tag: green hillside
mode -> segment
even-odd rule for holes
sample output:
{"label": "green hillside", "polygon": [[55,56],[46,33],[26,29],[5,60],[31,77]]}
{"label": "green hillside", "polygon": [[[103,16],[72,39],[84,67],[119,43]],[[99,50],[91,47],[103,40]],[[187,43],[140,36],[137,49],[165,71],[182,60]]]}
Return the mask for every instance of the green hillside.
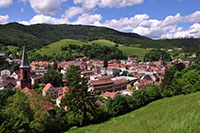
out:
{"label": "green hillside", "polygon": [[[66,46],[70,44],[73,44],[81,46],[82,45],[92,45],[93,43],[101,45],[110,46],[108,47],[113,46],[117,43],[115,43],[107,40],[96,40],[88,42],[75,40],[69,39],[66,39],[59,41],[46,46],[37,51],[39,54],[43,55],[52,56],[54,54],[62,53],[63,51],[61,49],[62,46]],[[149,50],[147,49],[139,48],[128,46],[120,45],[119,43],[119,49],[122,50],[123,53],[128,56],[135,55],[136,55],[141,58],[144,57],[145,54],[148,53]],[[67,51],[66,52],[67,54]]]}
{"label": "green hillside", "polygon": [[65,39],[69,39],[87,41],[92,41],[101,39],[110,41],[127,46],[133,45],[138,47],[145,48],[183,48],[183,52],[198,52],[200,47],[200,38],[187,38],[171,39],[155,40],[139,35],[135,33],[129,33],[121,32],[108,28],[104,27],[100,27],[80,25],[76,25],[60,24],[56,25],[46,24],[42,24],[28,25],[28,26],[16,23],[8,23],[10,24],[0,25],[0,46],[10,46],[8,45],[17,46],[21,48],[26,45],[28,50],[39,49],[51,43],[61,40]]}
{"label": "green hillside", "polygon": [[45,46],[39,50],[37,52],[42,55],[52,56],[54,53],[57,54],[62,52],[61,49],[62,46],[66,46],[70,44],[82,45],[87,44],[87,43],[76,40],[68,39],[63,39],[65,40],[58,41],[50,44],[46,46]]}
{"label": "green hillside", "polygon": [[27,45],[28,49],[38,48],[63,39],[85,40],[89,41],[101,39],[105,39],[108,40],[127,45],[132,44],[138,41],[139,40],[150,40],[149,38],[142,36],[139,35],[135,33],[125,33],[121,32],[111,29],[103,27],[88,26],[78,25],[72,25],[62,24],[58,25],[42,24],[38,24],[26,26],[21,24],[15,23],[8,23],[10,24],[0,25],[0,45],[4,45],[9,46],[7,45],[20,46]]}
{"label": "green hillside", "polygon": [[153,132],[164,133],[179,132],[177,133],[190,132],[199,132],[200,130],[199,124],[200,122],[200,112],[199,114],[200,106],[200,92],[196,93],[195,93],[187,95],[181,95],[170,98],[166,98],[158,101],[153,102],[144,107],[143,107],[125,115],[115,118],[112,119],[106,122],[101,124],[93,125],[81,128],[74,130],[68,132],[71,133],[149,133]]}

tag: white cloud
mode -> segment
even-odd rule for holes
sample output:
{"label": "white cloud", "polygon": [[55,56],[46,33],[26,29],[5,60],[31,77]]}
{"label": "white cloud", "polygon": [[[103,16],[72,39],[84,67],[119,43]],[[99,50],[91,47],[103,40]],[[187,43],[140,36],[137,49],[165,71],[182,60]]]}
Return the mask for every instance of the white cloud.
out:
{"label": "white cloud", "polygon": [[140,23],[149,18],[150,17],[146,14],[137,14],[139,15],[135,15],[134,17],[129,18],[125,17],[127,18],[122,18],[118,20],[114,19],[112,20],[108,20],[102,25],[104,25],[111,28],[115,28],[117,30],[123,31],[128,30],[132,30],[137,27]]}
{"label": "white cloud", "polygon": [[0,24],[4,24],[8,23],[9,16],[7,15],[4,16],[0,15]]}
{"label": "white cloud", "polygon": [[100,0],[74,0],[74,4],[82,4],[83,8],[90,9],[95,8],[98,4]]}
{"label": "white cloud", "polygon": [[29,2],[30,2],[31,7],[37,14],[48,15],[54,15],[56,12],[61,10],[60,7],[61,4],[67,0],[21,0],[24,2],[28,1]]}
{"label": "white cloud", "polygon": [[[112,20],[108,20],[103,23],[103,25],[108,27],[113,28],[120,31],[125,31],[127,30],[132,31],[141,35],[156,39],[163,38],[168,38],[181,37],[185,36],[186,37],[190,35],[194,36],[195,37],[200,37],[200,36],[198,36],[197,32],[194,27],[190,27],[190,30],[184,31],[183,32],[181,27],[178,27],[177,29],[177,25],[181,22],[185,22],[186,20],[192,22],[199,22],[200,14],[198,11],[194,13],[187,16],[181,16],[180,13],[178,13],[174,16],[168,16],[163,20],[149,19],[149,16],[146,14],[135,15],[134,17],[126,18],[121,18],[118,20],[114,19]],[[195,27],[198,27],[196,23]]]}
{"label": "white cloud", "polygon": [[130,6],[143,3],[143,0],[101,0],[100,4],[98,5],[101,7],[111,7],[109,8],[115,7],[120,8],[118,7],[123,7]]}
{"label": "white cloud", "polygon": [[130,6],[143,3],[144,0],[74,0],[74,4],[82,4],[83,7],[87,9],[91,9],[97,7],[95,6],[103,7],[107,7],[114,8],[112,7],[118,8],[123,7]]}
{"label": "white cloud", "polygon": [[184,18],[185,22],[200,22],[200,11],[197,11],[193,13],[189,15],[188,15]]}
{"label": "white cloud", "polygon": [[182,27],[178,27],[175,31],[167,33],[167,34],[161,36],[161,38],[177,38],[192,37],[199,38],[200,36],[200,24],[196,23],[194,23],[194,24],[190,26],[187,30],[184,31]]}
{"label": "white cloud", "polygon": [[[157,39],[162,38],[171,38],[190,37],[200,37],[199,30],[200,32],[200,24],[196,23],[199,22],[200,22],[200,11],[198,11],[186,16],[181,16],[180,13],[178,13],[174,16],[168,16],[163,20],[149,19],[149,17],[147,14],[135,15],[134,17],[126,18],[121,18],[118,20],[114,19],[112,20],[108,20],[103,23],[103,25],[108,27],[113,28],[120,31],[125,31],[127,30],[132,31],[141,35],[147,36],[151,38]],[[195,23],[188,29],[184,31],[182,27],[177,27],[178,23],[188,22]]]}
{"label": "white cloud", "polygon": [[175,25],[184,19],[183,18],[180,14],[181,13],[177,13],[177,15],[175,16],[169,16],[165,18],[162,22],[162,26],[166,27],[165,26]]}
{"label": "white cloud", "polygon": [[71,7],[67,10],[66,10],[64,15],[61,16],[64,18],[69,18],[69,19],[84,12],[84,9],[79,7]]}
{"label": "white cloud", "polygon": [[34,16],[30,21],[20,21],[19,23],[26,25],[36,24],[41,23],[56,24],[65,24],[69,22],[65,19],[58,19],[53,17],[42,15],[38,15]]}
{"label": "white cloud", "polygon": [[99,22],[102,20],[102,16],[99,14],[90,15],[88,14],[84,14],[80,16],[79,16],[75,22],[71,22],[72,24],[76,24],[91,25],[100,26],[103,25]]}
{"label": "white cloud", "polygon": [[12,5],[13,4],[13,0],[0,0],[0,8],[6,8]]}

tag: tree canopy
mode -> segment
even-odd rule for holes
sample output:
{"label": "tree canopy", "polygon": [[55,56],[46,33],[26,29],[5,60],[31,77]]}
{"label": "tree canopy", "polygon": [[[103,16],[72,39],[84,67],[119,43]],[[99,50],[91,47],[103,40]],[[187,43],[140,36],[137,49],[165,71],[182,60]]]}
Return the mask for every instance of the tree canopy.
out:
{"label": "tree canopy", "polygon": [[50,83],[55,87],[60,87],[62,84],[62,73],[58,72],[55,70],[51,68],[47,70],[47,73],[45,73],[42,79],[42,80],[45,84]]}

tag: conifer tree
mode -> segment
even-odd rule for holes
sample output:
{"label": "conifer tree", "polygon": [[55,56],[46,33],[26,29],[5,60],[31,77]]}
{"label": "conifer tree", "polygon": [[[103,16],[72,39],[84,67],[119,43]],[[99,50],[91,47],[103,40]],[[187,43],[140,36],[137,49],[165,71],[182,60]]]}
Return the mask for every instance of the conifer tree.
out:
{"label": "conifer tree", "polygon": [[97,119],[99,111],[97,105],[95,104],[96,100],[96,97],[88,91],[88,80],[85,78],[80,76],[80,69],[74,66],[70,66],[68,69],[66,76],[67,78],[69,88],[69,92],[67,93],[65,98],[62,100],[63,106],[67,106],[68,111],[67,115],[68,117],[68,121],[71,126],[76,125],[80,126],[85,125],[92,123]]}

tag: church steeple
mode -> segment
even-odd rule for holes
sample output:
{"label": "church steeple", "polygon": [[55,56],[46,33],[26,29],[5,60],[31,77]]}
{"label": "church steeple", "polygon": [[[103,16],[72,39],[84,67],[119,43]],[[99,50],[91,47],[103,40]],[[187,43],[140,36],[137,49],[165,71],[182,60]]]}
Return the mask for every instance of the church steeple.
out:
{"label": "church steeple", "polygon": [[31,89],[32,88],[31,83],[30,70],[30,66],[26,52],[26,48],[24,45],[23,50],[22,58],[20,68],[20,74],[21,88],[25,88],[26,87]]}
{"label": "church steeple", "polygon": [[30,66],[26,52],[26,47],[24,45],[23,50],[22,58],[20,68],[30,68]]}

